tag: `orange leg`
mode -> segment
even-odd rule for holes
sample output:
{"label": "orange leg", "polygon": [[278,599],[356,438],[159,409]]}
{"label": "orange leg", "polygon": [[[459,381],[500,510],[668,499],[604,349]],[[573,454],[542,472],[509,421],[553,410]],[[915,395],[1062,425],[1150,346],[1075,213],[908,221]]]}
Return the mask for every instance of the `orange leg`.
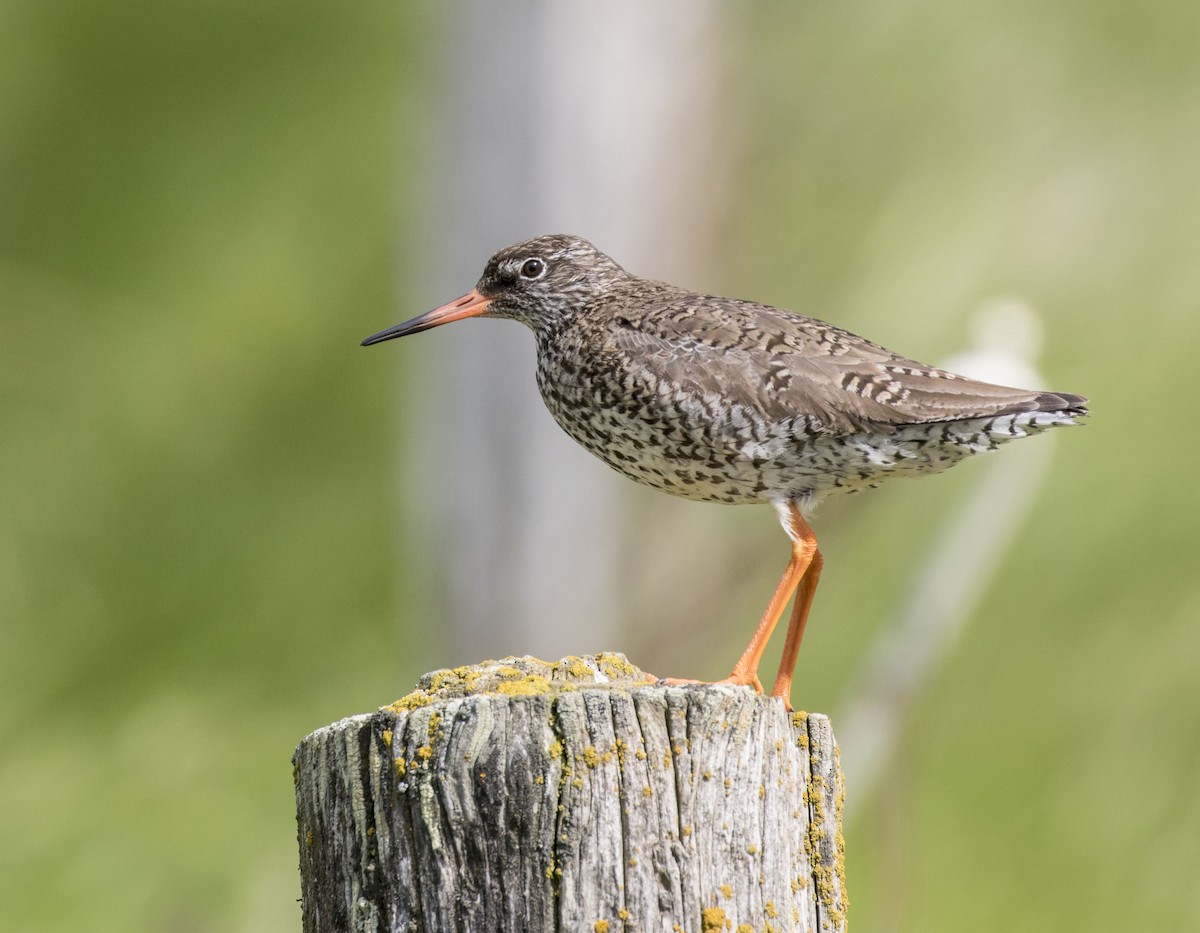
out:
{"label": "orange leg", "polygon": [[823,557],[809,528],[804,525],[812,544],[812,557],[806,573],[799,584],[779,668],[770,694],[783,700],[787,709],[791,712],[790,691],[800,645],[810,608],[815,594],[823,564]]}
{"label": "orange leg", "polygon": [[750,685],[761,691],[762,687],[757,674],[757,669],[769,639],[790,598],[799,586],[800,591],[789,627],[783,660],[772,693],[788,702],[787,696],[800,640],[822,562],[814,534],[795,504],[777,506],[785,530],[792,541],[792,555],[768,606],[743,653],[735,665],[731,675],[720,683]]}

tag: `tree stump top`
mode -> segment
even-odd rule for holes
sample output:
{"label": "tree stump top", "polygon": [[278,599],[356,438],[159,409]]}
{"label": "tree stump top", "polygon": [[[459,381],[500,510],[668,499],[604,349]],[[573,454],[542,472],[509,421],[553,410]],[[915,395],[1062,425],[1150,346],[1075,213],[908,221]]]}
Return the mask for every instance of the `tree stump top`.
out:
{"label": "tree stump top", "polygon": [[545,661],[530,657],[511,657],[431,672],[422,676],[412,692],[387,707],[399,711],[415,709],[437,702],[487,694],[510,696],[543,695],[582,689],[625,689],[644,687],[656,683],[656,678],[643,672],[619,653],[604,652],[593,656],[569,656],[558,661]]}
{"label": "tree stump top", "polygon": [[672,930],[699,933],[843,931],[846,901],[840,815],[844,788],[829,720],[817,714],[788,713],[780,702],[731,685],[663,685],[614,652],[552,661],[510,658],[426,674],[413,692],[375,713],[340,721],[305,738],[295,755],[305,930],[386,931],[583,931],[593,933]]}

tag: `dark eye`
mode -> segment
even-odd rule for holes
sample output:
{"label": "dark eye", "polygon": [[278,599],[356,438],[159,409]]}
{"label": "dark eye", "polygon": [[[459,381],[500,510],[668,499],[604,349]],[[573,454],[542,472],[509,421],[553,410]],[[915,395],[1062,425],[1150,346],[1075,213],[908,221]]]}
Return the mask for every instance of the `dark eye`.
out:
{"label": "dark eye", "polygon": [[532,258],[525,261],[520,270],[521,276],[527,279],[535,279],[540,277],[545,271],[546,267],[543,260],[536,258]]}

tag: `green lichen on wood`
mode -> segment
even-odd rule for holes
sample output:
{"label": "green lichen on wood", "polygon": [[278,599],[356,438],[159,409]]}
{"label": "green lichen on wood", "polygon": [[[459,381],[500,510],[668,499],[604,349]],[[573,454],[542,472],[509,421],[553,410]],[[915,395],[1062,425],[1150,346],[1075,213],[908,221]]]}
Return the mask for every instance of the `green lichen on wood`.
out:
{"label": "green lichen on wood", "polygon": [[605,652],[590,658],[571,656],[552,662],[529,657],[513,657],[431,672],[422,677],[414,690],[388,707],[395,712],[409,712],[439,701],[483,695],[524,696],[574,691],[583,686],[594,687],[617,686],[631,687],[650,683],[655,680],[630,663],[623,655]]}
{"label": "green lichen on wood", "polygon": [[832,750],[832,777],[838,785],[835,796],[835,833],[832,860],[824,855],[827,817],[823,802],[828,795],[828,788],[822,772],[823,766],[818,746],[810,745],[810,778],[802,796],[811,813],[804,841],[805,849],[811,864],[815,895],[834,929],[843,929],[848,902],[847,898],[844,856],[844,838],[842,832],[842,805],[844,801],[844,787],[838,779],[840,772],[840,754],[835,744]]}
{"label": "green lichen on wood", "polygon": [[435,697],[419,690],[415,690],[405,696],[393,702],[389,708],[396,712],[405,712],[414,710],[428,705],[434,701]]}
{"label": "green lichen on wood", "polygon": [[[561,663],[565,665],[568,673],[573,677],[580,679],[584,679],[588,677],[593,673],[593,669],[583,658],[576,656],[568,656],[563,658]],[[605,923],[607,927],[607,921],[598,921]]]}
{"label": "green lichen on wood", "polygon": [[550,692],[551,688],[549,681],[542,677],[535,675],[530,675],[516,680],[504,681],[498,684],[496,688],[498,693],[511,696],[544,694]]}
{"label": "green lichen on wood", "polygon": [[[841,895],[841,911],[838,917],[839,923],[843,920],[849,905],[849,900],[847,894],[847,886],[845,862],[845,842],[843,830],[843,812],[846,794],[844,781],[839,781],[837,791],[835,795],[835,823],[836,827],[835,844],[835,872],[837,876]],[[835,744],[834,748],[835,774],[841,776],[840,750]]]}
{"label": "green lichen on wood", "polygon": [[704,909],[701,915],[702,929],[702,933],[719,933],[725,929],[729,924],[725,911],[721,908],[715,906]]}

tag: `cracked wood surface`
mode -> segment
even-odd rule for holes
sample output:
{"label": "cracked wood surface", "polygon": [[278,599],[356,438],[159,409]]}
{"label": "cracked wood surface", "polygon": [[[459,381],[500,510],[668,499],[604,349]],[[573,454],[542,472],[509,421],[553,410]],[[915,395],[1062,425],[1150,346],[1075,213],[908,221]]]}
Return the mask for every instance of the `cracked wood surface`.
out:
{"label": "cracked wood surface", "polygon": [[583,931],[587,933],[768,931],[844,931],[846,906],[840,814],[844,790],[834,738],[826,716],[787,713],[781,703],[736,686],[657,684],[616,653],[552,662],[513,658],[424,675],[416,691],[388,707],[320,729],[303,740],[295,754],[304,931],[423,931]]}

